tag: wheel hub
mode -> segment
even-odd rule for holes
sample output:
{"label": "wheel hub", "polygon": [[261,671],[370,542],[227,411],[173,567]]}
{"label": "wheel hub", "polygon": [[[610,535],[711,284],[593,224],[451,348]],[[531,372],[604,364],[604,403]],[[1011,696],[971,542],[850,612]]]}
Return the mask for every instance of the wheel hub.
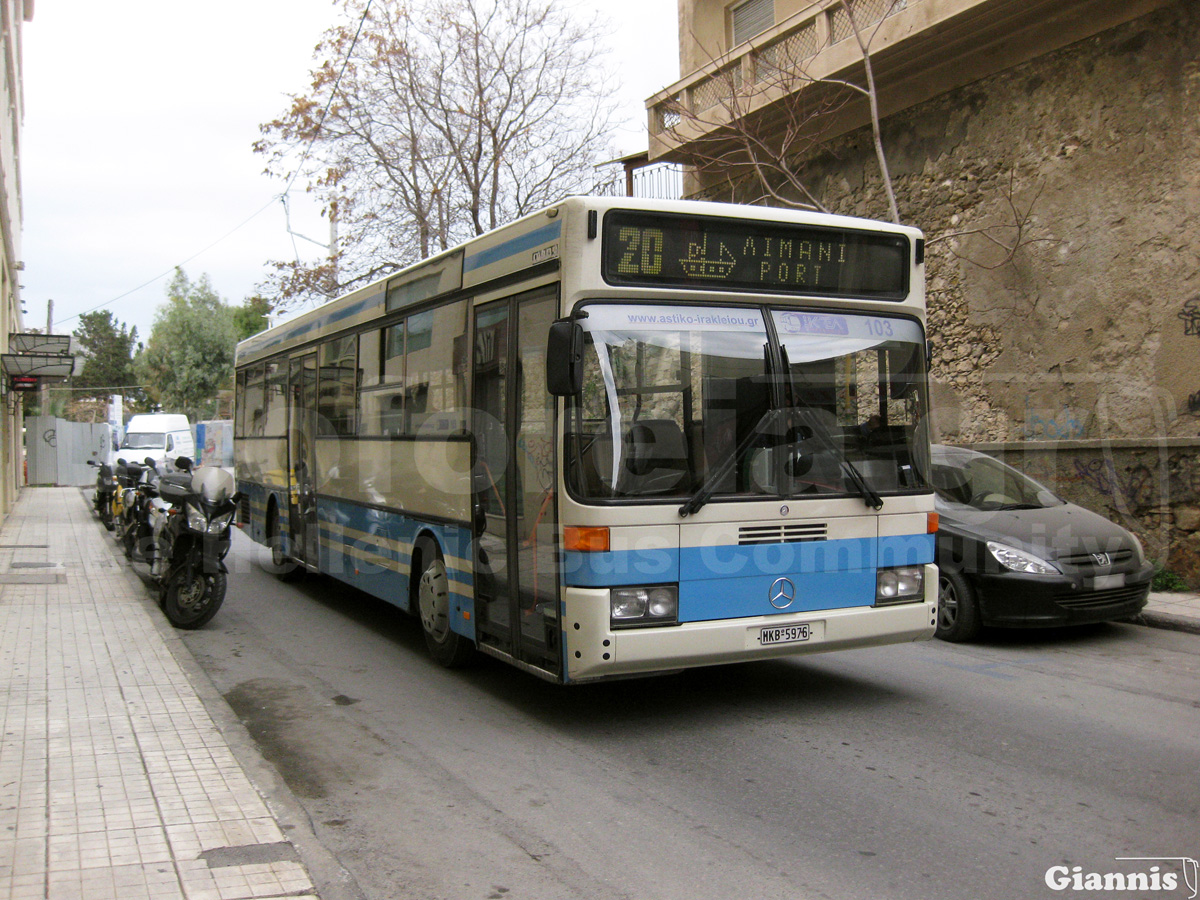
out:
{"label": "wheel hub", "polygon": [[948,580],[943,579],[939,586],[939,618],[943,627],[952,628],[957,618],[958,606],[958,598],[953,586]]}
{"label": "wheel hub", "polygon": [[447,572],[444,562],[440,559],[432,562],[421,575],[418,587],[418,603],[420,615],[424,629],[438,641],[444,640],[449,631],[449,597]]}

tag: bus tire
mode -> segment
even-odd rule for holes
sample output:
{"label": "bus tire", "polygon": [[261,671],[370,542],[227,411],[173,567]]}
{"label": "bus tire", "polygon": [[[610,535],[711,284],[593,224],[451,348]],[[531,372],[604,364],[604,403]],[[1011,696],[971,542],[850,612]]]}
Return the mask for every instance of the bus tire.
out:
{"label": "bus tire", "polygon": [[419,567],[420,574],[413,583],[414,606],[420,618],[427,648],[435,661],[446,668],[455,668],[466,664],[474,654],[473,644],[450,628],[451,603],[447,571],[442,554],[434,542],[422,538],[414,548],[414,568]]}
{"label": "bus tire", "polygon": [[287,582],[297,579],[304,571],[303,567],[295,560],[283,553],[283,538],[280,528],[278,507],[272,503],[269,510],[267,522],[267,543],[271,556],[269,571],[282,581]]}
{"label": "bus tire", "polygon": [[936,637],[951,642],[968,642],[978,637],[981,629],[980,613],[974,590],[962,572],[939,570],[938,607]]}

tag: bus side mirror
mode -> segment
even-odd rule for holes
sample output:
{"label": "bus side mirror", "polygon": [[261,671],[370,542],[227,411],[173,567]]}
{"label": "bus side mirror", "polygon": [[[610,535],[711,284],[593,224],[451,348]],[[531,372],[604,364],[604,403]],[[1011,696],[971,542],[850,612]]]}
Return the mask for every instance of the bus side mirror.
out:
{"label": "bus side mirror", "polygon": [[582,391],[583,381],[583,354],[584,338],[582,326],[575,320],[561,320],[551,323],[548,335],[546,366],[547,391],[553,396],[572,396]]}

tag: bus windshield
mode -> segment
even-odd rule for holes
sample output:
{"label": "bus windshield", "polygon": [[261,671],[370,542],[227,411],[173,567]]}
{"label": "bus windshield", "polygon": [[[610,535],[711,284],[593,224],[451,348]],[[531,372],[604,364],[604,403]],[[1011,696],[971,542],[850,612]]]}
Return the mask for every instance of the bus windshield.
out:
{"label": "bus windshield", "polygon": [[584,388],[568,419],[567,482],[580,499],[601,501],[627,499],[684,500],[687,513],[720,498],[861,496],[874,506],[883,495],[928,490],[924,338],[916,321],[898,317],[785,309],[615,304],[594,303],[581,320],[587,337]]}

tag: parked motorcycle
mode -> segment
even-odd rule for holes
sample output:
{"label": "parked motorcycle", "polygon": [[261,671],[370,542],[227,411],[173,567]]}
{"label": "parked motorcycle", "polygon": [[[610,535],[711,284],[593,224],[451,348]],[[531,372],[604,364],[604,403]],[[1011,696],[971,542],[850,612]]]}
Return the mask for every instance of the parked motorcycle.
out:
{"label": "parked motorcycle", "polygon": [[123,513],[119,524],[118,537],[123,547],[126,558],[131,560],[136,557],[148,562],[153,558],[150,510],[158,495],[158,475],[153,459],[147,458],[143,464],[118,462],[124,463],[125,479],[122,493]]}
{"label": "parked motorcycle", "polygon": [[189,457],[180,457],[175,460],[176,473],[164,475],[158,481],[158,501],[148,503],[151,537],[151,572],[160,585],[160,600],[166,617],[178,629],[198,629],[213,618],[225,598],[227,569],[224,560],[231,546],[231,528],[240,495],[236,492],[233,476],[222,468],[210,466],[196,466]]}
{"label": "parked motorcycle", "polygon": [[107,530],[112,531],[115,527],[112,508],[113,498],[117,490],[117,483],[111,466],[90,458],[86,464],[99,469],[96,482],[96,487],[93,497],[93,502],[98,515]]}
{"label": "parked motorcycle", "polygon": [[119,529],[124,517],[126,491],[130,488],[126,460],[119,458],[113,472],[115,483],[115,489],[112,495],[110,506],[113,525],[113,529]]}

